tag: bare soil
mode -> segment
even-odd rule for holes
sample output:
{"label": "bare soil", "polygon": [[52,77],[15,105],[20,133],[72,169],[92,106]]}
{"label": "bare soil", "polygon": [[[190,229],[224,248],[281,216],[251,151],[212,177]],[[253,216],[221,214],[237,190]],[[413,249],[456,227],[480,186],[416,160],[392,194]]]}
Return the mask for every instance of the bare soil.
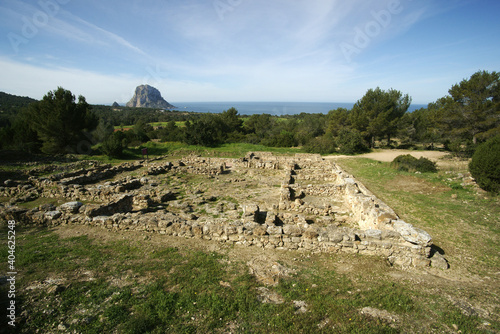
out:
{"label": "bare soil", "polygon": [[324,158],[330,159],[345,158],[350,158],[354,157],[359,158],[367,158],[372,159],[378,161],[386,162],[390,162],[394,160],[397,156],[401,155],[405,155],[409,154],[416,158],[424,157],[436,162],[438,162],[443,158],[449,154],[449,153],[437,151],[423,151],[401,150],[396,149],[392,150],[386,149],[378,150],[368,153],[354,156],[342,155],[328,156]]}

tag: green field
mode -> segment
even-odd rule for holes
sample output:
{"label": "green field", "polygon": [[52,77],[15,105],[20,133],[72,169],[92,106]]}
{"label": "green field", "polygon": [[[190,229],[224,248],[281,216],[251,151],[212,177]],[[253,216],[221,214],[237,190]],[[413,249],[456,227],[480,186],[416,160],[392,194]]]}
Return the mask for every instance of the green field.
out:
{"label": "green field", "polygon": [[94,155],[80,157],[86,160],[97,160],[112,163],[119,163],[132,160],[142,159],[142,149],[147,147],[149,156],[151,158],[167,155],[180,157],[191,154],[195,154],[207,156],[233,158],[238,158],[243,157],[249,152],[263,151],[272,152],[276,154],[285,154],[287,155],[304,152],[299,148],[284,148],[270,147],[259,145],[244,143],[237,143],[223,144],[214,148],[209,148],[204,146],[194,145],[190,145],[179,142],[153,142],[151,141],[134,148],[125,148],[123,158],[119,159],[110,158],[106,156],[100,156]]}

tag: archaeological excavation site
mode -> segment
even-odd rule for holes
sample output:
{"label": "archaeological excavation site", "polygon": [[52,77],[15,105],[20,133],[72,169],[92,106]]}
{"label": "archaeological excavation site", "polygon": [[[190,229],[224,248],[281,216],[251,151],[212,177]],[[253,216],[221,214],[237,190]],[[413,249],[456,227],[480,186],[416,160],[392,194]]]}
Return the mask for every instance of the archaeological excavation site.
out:
{"label": "archaeological excavation site", "polygon": [[[7,220],[13,219],[22,224],[49,227],[59,225],[85,225],[110,230],[130,230],[226,243],[244,246],[299,251],[358,254],[382,257],[391,265],[404,268],[423,267],[449,268],[446,259],[436,250],[428,233],[401,219],[396,212],[380,200],[352,176],[345,172],[333,161],[324,159],[320,155],[300,154],[293,156],[282,156],[264,152],[255,152],[238,159],[189,156],[180,159],[166,156],[144,161],[128,162],[113,166],[99,162],[85,161],[74,163],[69,166],[48,165],[31,168],[26,182],[6,180],[0,189],[0,196],[12,199],[0,206],[0,216]],[[40,200],[48,199],[32,209],[19,204]]]}

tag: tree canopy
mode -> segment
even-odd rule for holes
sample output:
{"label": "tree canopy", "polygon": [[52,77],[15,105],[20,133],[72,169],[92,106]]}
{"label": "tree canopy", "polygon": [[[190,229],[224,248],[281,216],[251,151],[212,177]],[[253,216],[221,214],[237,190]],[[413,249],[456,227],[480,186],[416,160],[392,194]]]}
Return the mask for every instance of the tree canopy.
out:
{"label": "tree canopy", "polygon": [[496,129],[495,133],[499,130],[500,122],[499,116],[500,110],[500,75],[496,72],[479,71],[475,73],[468,79],[464,79],[458,84],[453,85],[449,92],[449,96],[443,97],[438,101],[441,106],[441,113],[439,121],[442,127],[455,139],[463,141],[472,141],[475,145],[478,141],[483,141],[492,136],[491,130]]}
{"label": "tree canopy", "polygon": [[75,96],[68,90],[59,87],[57,90],[51,91],[45,95],[41,101],[30,104],[27,113],[30,128],[37,133],[38,137],[42,143],[41,150],[45,153],[66,153],[70,152],[79,153],[89,149],[90,142],[85,133],[88,133],[97,126],[98,120],[90,110],[90,107],[83,96],[79,96],[77,103],[75,100]]}
{"label": "tree canopy", "polygon": [[376,138],[387,138],[390,142],[390,138],[396,134],[398,123],[401,118],[407,111],[411,103],[411,99],[408,94],[404,95],[399,91],[392,89],[384,91],[378,87],[375,89],[369,89],[363,97],[355,103],[350,115],[352,127],[360,132],[369,142],[372,147]]}

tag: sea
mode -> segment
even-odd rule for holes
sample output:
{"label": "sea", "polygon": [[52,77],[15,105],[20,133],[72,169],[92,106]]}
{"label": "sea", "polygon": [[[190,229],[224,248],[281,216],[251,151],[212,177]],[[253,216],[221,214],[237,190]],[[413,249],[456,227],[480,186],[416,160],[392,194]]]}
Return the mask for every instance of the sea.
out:
{"label": "sea", "polygon": [[[351,110],[355,103],[321,102],[176,102],[178,103],[171,102],[176,108],[176,110],[183,111],[210,113],[220,113],[233,107],[238,110],[240,115],[269,114],[278,116],[283,115],[294,115],[302,113],[317,113],[326,114],[331,110],[339,108],[345,108]],[[412,104],[408,111],[410,112],[428,106],[425,104]]]}

